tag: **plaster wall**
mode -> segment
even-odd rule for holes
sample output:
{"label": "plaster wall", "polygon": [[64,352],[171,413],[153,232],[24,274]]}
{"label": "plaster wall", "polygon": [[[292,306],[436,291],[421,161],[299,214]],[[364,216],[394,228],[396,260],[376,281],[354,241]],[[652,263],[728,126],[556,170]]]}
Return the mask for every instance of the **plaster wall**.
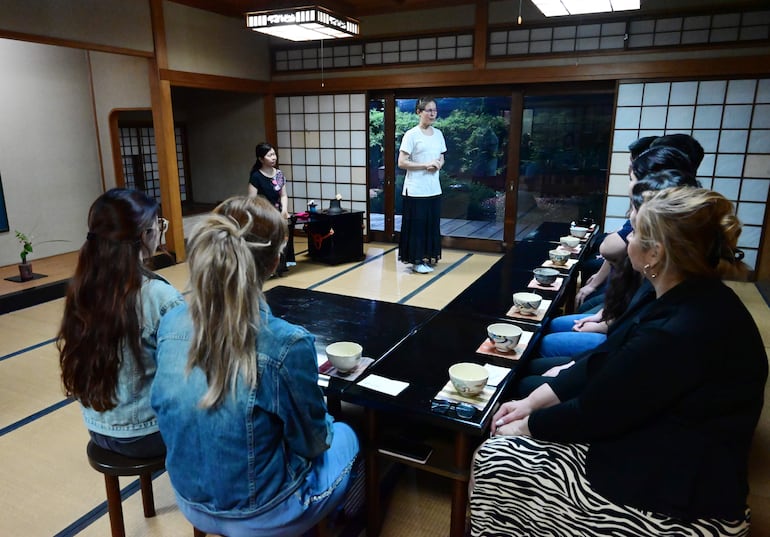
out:
{"label": "plaster wall", "polygon": [[[17,229],[35,238],[34,252],[29,260],[79,249],[85,236],[87,212],[91,202],[103,191],[89,84],[87,53],[81,50],[0,39],[0,61],[5,73],[0,90],[0,163],[10,232],[0,234],[0,265],[18,264],[20,248],[12,231]],[[41,243],[48,240],[63,240],[69,242]]]}

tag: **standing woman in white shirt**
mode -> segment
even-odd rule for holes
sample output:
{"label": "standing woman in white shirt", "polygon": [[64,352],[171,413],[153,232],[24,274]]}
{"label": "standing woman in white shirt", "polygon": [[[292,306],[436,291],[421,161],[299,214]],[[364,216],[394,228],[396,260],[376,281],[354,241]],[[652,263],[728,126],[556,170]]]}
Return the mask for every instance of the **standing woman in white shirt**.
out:
{"label": "standing woman in white shirt", "polygon": [[437,117],[437,107],[435,99],[421,98],[416,102],[416,112],[419,117],[419,124],[406,132],[403,137],[399,152],[398,166],[407,172],[402,193],[403,199],[402,224],[399,245],[399,260],[405,263],[411,263],[413,272],[424,274],[431,272],[441,256],[440,218],[441,210],[441,188],[439,180],[439,170],[444,166],[444,153],[448,150],[442,133],[432,126]]}

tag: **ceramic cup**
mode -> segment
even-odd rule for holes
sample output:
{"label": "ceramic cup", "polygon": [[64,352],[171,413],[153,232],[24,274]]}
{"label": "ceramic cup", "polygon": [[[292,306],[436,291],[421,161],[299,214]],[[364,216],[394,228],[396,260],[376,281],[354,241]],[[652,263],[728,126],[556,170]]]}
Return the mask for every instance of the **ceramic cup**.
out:
{"label": "ceramic cup", "polygon": [[333,366],[341,373],[345,373],[355,369],[359,362],[362,354],[362,345],[352,342],[342,341],[330,344],[325,349],[327,357]]}
{"label": "ceramic cup", "polygon": [[570,258],[570,253],[566,251],[562,250],[549,250],[549,258],[552,263],[559,266],[564,266]]}
{"label": "ceramic cup", "polygon": [[465,362],[452,365],[448,371],[450,379],[457,392],[465,396],[469,396],[476,395],[482,392],[486,385],[489,377],[489,373],[486,368],[478,364]]}
{"label": "ceramic cup", "polygon": [[494,344],[496,349],[501,352],[512,352],[518,344],[520,340],[523,330],[519,327],[515,325],[507,323],[495,323],[487,326],[487,334],[490,341]]}
{"label": "ceramic cup", "polygon": [[572,226],[570,229],[570,234],[575,237],[583,239],[587,234],[589,230],[587,227],[576,226]]}
{"label": "ceramic cup", "polygon": [[535,315],[539,308],[542,302],[542,297],[538,294],[526,292],[513,293],[513,301],[515,309],[520,313],[524,315]]}
{"label": "ceramic cup", "polygon": [[559,272],[558,270],[549,268],[537,268],[533,270],[535,279],[537,283],[543,286],[550,286],[555,282]]}

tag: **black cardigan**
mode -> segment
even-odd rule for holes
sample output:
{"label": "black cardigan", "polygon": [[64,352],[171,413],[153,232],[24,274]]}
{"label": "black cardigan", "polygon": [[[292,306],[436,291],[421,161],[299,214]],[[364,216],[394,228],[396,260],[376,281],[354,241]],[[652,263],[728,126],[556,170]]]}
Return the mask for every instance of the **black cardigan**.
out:
{"label": "black cardigan", "polygon": [[558,376],[551,385],[563,404],[533,412],[528,423],[535,438],[563,442],[589,442],[586,473],[592,487],[611,501],[684,519],[709,518],[742,519],[748,490],[747,465],[751,440],[761,411],[768,366],[764,345],[753,319],[734,292],[718,280],[689,280],[670,290],[660,298],[638,308],[619,330],[611,332],[605,342]]}

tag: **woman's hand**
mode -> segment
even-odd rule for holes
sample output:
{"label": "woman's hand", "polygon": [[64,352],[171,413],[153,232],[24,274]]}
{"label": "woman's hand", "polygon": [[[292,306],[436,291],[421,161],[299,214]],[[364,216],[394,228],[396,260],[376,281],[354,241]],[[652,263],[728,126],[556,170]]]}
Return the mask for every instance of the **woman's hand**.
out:
{"label": "woman's hand", "polygon": [[495,414],[492,419],[491,429],[492,435],[497,434],[497,430],[501,427],[513,422],[518,421],[529,416],[533,409],[528,397],[527,399],[511,401],[503,404]]}
{"label": "woman's hand", "polygon": [[286,219],[288,219],[290,216],[287,210],[283,209],[281,213],[283,218]]}
{"label": "woman's hand", "polygon": [[576,306],[581,305],[590,295],[596,291],[596,286],[592,283],[594,279],[594,276],[591,276],[576,294],[575,298],[575,302]]}
{"label": "woman's hand", "polygon": [[542,374],[542,376],[547,377],[556,377],[560,371],[567,369],[575,364],[574,360],[566,364],[558,366],[554,366]]}
{"label": "woman's hand", "polygon": [[526,427],[529,435],[528,418],[531,413],[536,410],[550,407],[561,403],[558,397],[549,384],[544,384],[536,388],[526,399],[511,401],[503,404],[493,417],[491,427],[491,434],[495,435],[497,430],[510,423],[527,418]]}
{"label": "woman's hand", "polygon": [[581,327],[587,323],[595,322],[600,322],[602,319],[602,313],[601,311],[594,314],[578,319],[574,321],[573,330],[576,331],[580,331]]}
{"label": "woman's hand", "polygon": [[574,327],[573,330],[577,332],[603,333],[607,333],[607,324],[602,321],[600,322],[588,322],[584,323],[579,327]]}
{"label": "woman's hand", "polygon": [[440,170],[441,166],[441,162],[437,159],[435,159],[426,164],[426,170],[430,172],[434,172]]}
{"label": "woman's hand", "polygon": [[531,434],[528,425],[529,416],[500,427],[493,431],[493,436],[517,436],[524,435],[531,436]]}

